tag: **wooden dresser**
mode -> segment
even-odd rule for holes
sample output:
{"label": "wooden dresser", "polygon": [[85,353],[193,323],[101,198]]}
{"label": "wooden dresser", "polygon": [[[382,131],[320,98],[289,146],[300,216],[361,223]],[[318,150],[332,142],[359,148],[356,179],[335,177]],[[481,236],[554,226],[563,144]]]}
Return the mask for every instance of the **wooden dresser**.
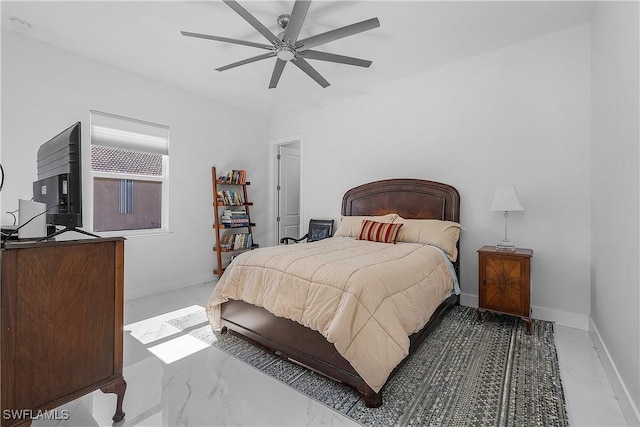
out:
{"label": "wooden dresser", "polygon": [[483,313],[487,311],[517,316],[524,320],[527,326],[527,334],[531,334],[531,327],[532,323],[530,301],[530,261],[534,252],[530,249],[517,249],[513,251],[498,249],[494,246],[484,246],[478,250],[479,258],[479,280],[478,287],[479,301],[478,316],[481,321]]}
{"label": "wooden dresser", "polygon": [[[33,419],[38,419],[43,413],[97,389],[117,395],[116,411],[113,420],[118,421],[124,417],[122,406],[126,385],[122,376],[123,356],[123,296],[124,238],[102,238],[72,241],[27,243],[9,243],[2,249],[1,316],[1,425],[5,427],[21,424],[29,425]],[[54,418],[74,415],[53,413]]]}

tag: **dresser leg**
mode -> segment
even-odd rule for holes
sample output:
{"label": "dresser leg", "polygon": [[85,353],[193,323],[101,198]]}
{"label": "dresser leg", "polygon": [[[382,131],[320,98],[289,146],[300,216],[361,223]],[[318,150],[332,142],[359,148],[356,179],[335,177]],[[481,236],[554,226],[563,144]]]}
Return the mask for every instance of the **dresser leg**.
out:
{"label": "dresser leg", "polygon": [[531,335],[532,333],[532,319],[530,318],[523,318],[523,320],[526,324],[527,328],[526,333],[526,335]]}
{"label": "dresser leg", "polygon": [[117,381],[100,389],[104,393],[114,393],[117,395],[116,410],[112,420],[116,422],[120,421],[124,418],[125,414],[122,409],[122,405],[127,385],[124,379],[122,378]]}
{"label": "dresser leg", "polygon": [[484,315],[485,310],[478,308],[477,310],[477,314],[478,322],[482,322],[483,318],[483,313]]}

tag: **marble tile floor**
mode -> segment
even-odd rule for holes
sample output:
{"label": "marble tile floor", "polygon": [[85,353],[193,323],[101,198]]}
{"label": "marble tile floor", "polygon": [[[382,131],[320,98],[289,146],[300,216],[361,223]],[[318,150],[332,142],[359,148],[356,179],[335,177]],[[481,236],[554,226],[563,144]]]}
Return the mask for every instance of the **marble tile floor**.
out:
{"label": "marble tile floor", "polygon": [[[123,407],[127,417],[119,423],[113,423],[111,418],[115,410],[115,395],[96,391],[56,409],[59,420],[35,420],[32,426],[111,426],[115,427],[196,426],[224,426],[228,425],[249,426],[358,426],[354,421],[297,392],[285,385],[169,324],[166,320],[199,310],[206,305],[212,287],[211,283],[125,302],[124,376],[128,384]],[[571,425],[578,426],[601,426],[626,425],[620,408],[587,332],[564,327],[556,326],[556,336],[561,372]]]}

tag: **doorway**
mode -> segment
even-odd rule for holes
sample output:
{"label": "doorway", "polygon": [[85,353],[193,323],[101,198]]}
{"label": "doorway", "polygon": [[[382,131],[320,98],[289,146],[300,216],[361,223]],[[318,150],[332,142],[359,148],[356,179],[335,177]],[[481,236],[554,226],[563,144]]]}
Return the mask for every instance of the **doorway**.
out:
{"label": "doorway", "polygon": [[301,185],[301,142],[300,138],[295,138],[275,144],[275,152],[276,156],[275,163],[275,205],[276,209],[275,216],[275,244],[278,245],[282,237],[292,237],[296,238],[300,237],[301,229],[301,208],[302,204]]}

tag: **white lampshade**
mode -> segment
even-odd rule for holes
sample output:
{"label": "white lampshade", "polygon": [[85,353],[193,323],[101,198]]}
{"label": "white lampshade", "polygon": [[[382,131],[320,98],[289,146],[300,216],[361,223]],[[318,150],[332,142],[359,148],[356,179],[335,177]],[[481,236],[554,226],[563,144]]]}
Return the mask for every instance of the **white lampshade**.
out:
{"label": "white lampshade", "polygon": [[518,197],[517,191],[515,185],[509,185],[511,186],[498,187],[495,191],[494,198],[489,211],[523,211],[524,209]]}

